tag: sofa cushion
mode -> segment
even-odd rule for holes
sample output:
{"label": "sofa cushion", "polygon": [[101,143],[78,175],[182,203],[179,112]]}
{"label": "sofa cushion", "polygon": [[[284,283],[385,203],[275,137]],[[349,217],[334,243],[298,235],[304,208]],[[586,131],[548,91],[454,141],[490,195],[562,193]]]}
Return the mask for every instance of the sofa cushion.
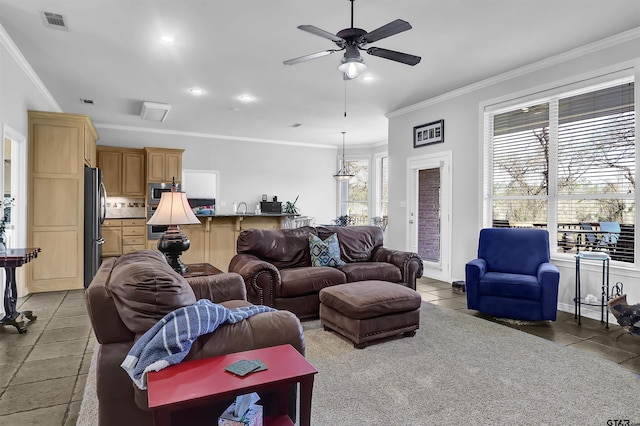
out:
{"label": "sofa cushion", "polygon": [[402,275],[400,269],[396,266],[392,264],[384,262],[359,262],[355,263],[350,263],[338,268],[345,274],[348,282],[353,282],[369,280],[378,280],[392,282],[398,282],[402,281]]}
{"label": "sofa cushion", "polygon": [[345,265],[345,262],[340,259],[340,248],[337,236],[337,234],[332,234],[324,240],[310,233],[309,238],[309,243],[311,260],[312,266],[317,267],[327,266],[334,267]]}
{"label": "sofa cushion", "polygon": [[540,300],[542,288],[538,281],[536,276],[506,273],[488,272],[481,279],[479,283],[479,291],[480,295],[486,295],[510,298],[515,298],[536,300]]}
{"label": "sofa cushion", "polygon": [[163,254],[157,251],[149,250],[143,250],[126,254],[120,257],[115,261],[106,285],[108,289],[112,294],[117,311],[123,322],[133,333],[144,333],[167,314],[179,308],[193,304],[196,300],[193,290],[185,280],[168,265]]}
{"label": "sofa cushion", "polygon": [[377,226],[321,226],[316,228],[318,237],[324,239],[336,232],[339,242],[342,260],[348,263],[369,261],[375,248],[383,245],[383,233],[381,228]]}
{"label": "sofa cushion", "polygon": [[244,253],[251,254],[274,265],[277,269],[296,267],[311,266],[311,260],[309,248],[309,234],[317,235],[315,227],[302,227],[293,229],[247,229],[239,234],[237,242],[237,253]]}
{"label": "sofa cushion", "polygon": [[284,269],[280,271],[282,281],[280,290],[281,292],[280,297],[291,297],[317,293],[323,288],[333,285],[347,283],[345,274],[336,268],[328,267],[305,267],[303,268],[292,268]]}

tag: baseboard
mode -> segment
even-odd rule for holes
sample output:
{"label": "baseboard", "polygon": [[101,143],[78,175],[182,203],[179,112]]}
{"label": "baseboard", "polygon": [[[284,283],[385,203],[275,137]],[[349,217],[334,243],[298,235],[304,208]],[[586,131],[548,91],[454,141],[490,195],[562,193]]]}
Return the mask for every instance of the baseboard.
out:
{"label": "baseboard", "polygon": [[[600,321],[601,317],[601,311],[599,307],[581,305],[581,316],[587,318],[593,319],[599,321]],[[559,303],[557,309],[564,312],[575,313],[575,304]],[[617,324],[617,320],[609,311],[607,307],[605,307],[605,312],[608,317],[609,323]]]}

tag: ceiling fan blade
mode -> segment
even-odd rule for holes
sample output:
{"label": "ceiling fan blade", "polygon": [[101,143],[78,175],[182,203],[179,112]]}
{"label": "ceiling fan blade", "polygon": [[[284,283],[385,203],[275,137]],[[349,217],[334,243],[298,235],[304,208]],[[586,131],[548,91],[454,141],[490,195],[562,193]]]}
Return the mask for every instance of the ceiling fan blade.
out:
{"label": "ceiling fan blade", "polygon": [[338,50],[324,50],[326,51],[322,51],[306,55],[285,61],[284,60],[283,64],[288,65],[292,65],[296,64],[321,57],[331,54],[337,51]]}
{"label": "ceiling fan blade", "polygon": [[339,43],[344,41],[344,39],[326,31],[316,27],[312,25],[299,25],[297,28],[310,33],[330,40]]}
{"label": "ceiling fan blade", "polygon": [[363,39],[368,43],[372,43],[377,41],[388,37],[408,30],[413,27],[406,21],[399,19],[393,21],[364,35]]}
{"label": "ceiling fan blade", "polygon": [[367,53],[371,54],[371,55],[391,60],[413,66],[417,64],[421,61],[421,57],[405,53],[390,50],[376,47],[372,47],[367,49]]}

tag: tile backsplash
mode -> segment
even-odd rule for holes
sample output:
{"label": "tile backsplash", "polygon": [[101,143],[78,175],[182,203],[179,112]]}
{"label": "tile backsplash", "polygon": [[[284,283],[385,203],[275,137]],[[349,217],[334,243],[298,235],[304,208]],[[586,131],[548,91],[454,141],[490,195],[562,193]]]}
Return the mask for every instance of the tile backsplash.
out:
{"label": "tile backsplash", "polygon": [[144,218],[146,214],[146,208],[145,199],[141,198],[107,197],[106,216],[108,218]]}

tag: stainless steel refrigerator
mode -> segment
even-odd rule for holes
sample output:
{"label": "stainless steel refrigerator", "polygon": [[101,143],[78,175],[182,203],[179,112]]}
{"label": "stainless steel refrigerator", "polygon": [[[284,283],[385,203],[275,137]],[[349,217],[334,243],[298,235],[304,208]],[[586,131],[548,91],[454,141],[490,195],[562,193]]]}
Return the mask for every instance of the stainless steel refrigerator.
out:
{"label": "stainless steel refrigerator", "polygon": [[107,194],[102,179],[102,174],[101,169],[85,167],[84,196],[84,287],[87,288],[95,275],[101,263],[103,238],[102,239],[101,229],[106,213],[106,200]]}

